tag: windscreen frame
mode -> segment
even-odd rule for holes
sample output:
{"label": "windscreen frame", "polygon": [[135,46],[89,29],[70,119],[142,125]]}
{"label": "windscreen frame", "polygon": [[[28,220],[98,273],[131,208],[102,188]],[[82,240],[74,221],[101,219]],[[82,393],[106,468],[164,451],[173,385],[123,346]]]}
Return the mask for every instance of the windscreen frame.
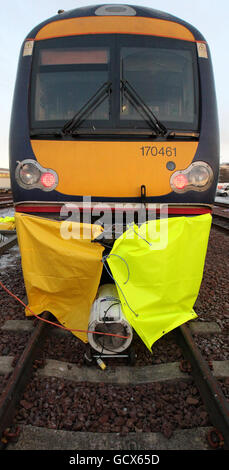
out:
{"label": "windscreen frame", "polygon": [[34,49],[29,94],[29,115],[30,129],[59,129],[67,122],[63,120],[43,121],[36,121],[34,117],[35,101],[35,83],[37,71],[39,50],[44,47],[53,48],[74,46],[79,47],[108,47],[110,50],[110,64],[108,72],[108,78],[112,83],[112,91],[110,97],[110,120],[86,120],[79,129],[91,129],[95,123],[97,129],[110,129],[126,131],[134,128],[141,130],[150,127],[147,123],[147,119],[131,120],[120,120],[120,100],[121,93],[120,89],[121,67],[120,60],[121,48],[126,47],[160,47],[165,48],[190,50],[192,52],[193,62],[194,103],[196,110],[196,118],[192,125],[177,121],[171,127],[171,122],[163,121],[163,124],[170,130],[178,130],[199,131],[200,125],[200,98],[201,96],[198,64],[198,60],[195,42],[181,40],[177,39],[152,36],[125,34],[98,34],[94,35],[82,35],[57,38],[53,38],[36,42]]}

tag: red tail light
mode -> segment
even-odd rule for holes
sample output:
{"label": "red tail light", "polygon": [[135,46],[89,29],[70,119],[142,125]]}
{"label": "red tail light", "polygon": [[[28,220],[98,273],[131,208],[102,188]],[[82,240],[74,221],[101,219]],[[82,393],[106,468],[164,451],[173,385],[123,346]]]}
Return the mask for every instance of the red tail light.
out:
{"label": "red tail light", "polygon": [[188,180],[187,177],[183,174],[179,174],[174,177],[173,182],[174,186],[178,189],[182,189],[186,187],[185,186],[188,184]]}
{"label": "red tail light", "polygon": [[54,174],[49,172],[44,172],[46,173],[43,173],[40,180],[42,184],[45,188],[49,188],[55,185],[56,181],[55,176]]}

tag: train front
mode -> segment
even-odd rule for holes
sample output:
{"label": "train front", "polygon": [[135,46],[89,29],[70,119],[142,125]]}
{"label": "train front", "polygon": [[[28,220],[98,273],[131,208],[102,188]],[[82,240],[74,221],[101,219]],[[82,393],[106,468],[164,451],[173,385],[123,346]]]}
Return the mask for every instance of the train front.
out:
{"label": "train front", "polygon": [[[47,310],[54,312],[60,321],[75,332],[81,328],[83,340],[87,340],[86,332],[90,309],[101,281],[103,263],[120,289],[109,301],[122,302],[122,311],[149,348],[155,340],[180,324],[196,316],[192,309],[201,283],[211,221],[211,206],[214,200],[218,176],[219,158],[218,125],[214,82],[209,48],[203,36],[192,26],[175,17],[147,8],[119,5],[104,5],[78,9],[55,16],[33,29],[24,42],[20,56],[13,105],[10,138],[10,166],[12,186],[25,281],[31,309],[37,313]],[[93,312],[102,327],[112,330],[112,321],[124,321],[117,307],[114,313],[110,304],[102,312],[95,306]],[[78,244],[76,227],[85,228],[90,240]],[[121,349],[128,335],[123,328],[121,337],[114,339]],[[133,241],[124,238],[126,229],[129,235],[137,235]],[[63,224],[63,220],[78,224],[70,227]],[[143,230],[154,227],[153,235]],[[162,222],[153,220],[163,213]],[[101,293],[101,306],[105,307],[106,303]],[[96,231],[91,235],[90,228],[93,224]]]}
{"label": "train front", "polygon": [[150,9],[118,6],[114,7],[104,6],[75,10],[61,14],[35,28],[28,36],[23,45],[20,57],[13,106],[10,139],[10,163],[12,188],[16,211],[57,215],[64,204],[71,202],[81,203],[86,195],[93,203],[114,207],[118,203],[141,203],[143,199],[145,204],[166,203],[171,214],[197,214],[207,211],[214,200],[218,174],[219,158],[218,127],[214,83],[209,49],[202,35],[189,25],[175,18]]}

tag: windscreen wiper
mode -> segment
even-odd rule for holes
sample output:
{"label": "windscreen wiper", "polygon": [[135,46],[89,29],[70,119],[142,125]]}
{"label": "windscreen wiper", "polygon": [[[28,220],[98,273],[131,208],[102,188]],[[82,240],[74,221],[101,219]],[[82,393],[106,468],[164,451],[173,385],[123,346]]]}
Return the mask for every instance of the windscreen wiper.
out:
{"label": "windscreen wiper", "polygon": [[61,131],[59,129],[39,128],[35,129],[32,129],[30,132],[30,136],[31,138],[36,137],[50,137],[48,136],[55,137],[62,137]]}
{"label": "windscreen wiper", "polygon": [[199,131],[183,130],[170,130],[168,133],[167,137],[170,138],[178,138],[185,139],[183,138],[190,139],[198,139],[200,135],[200,133]]}
{"label": "windscreen wiper", "polygon": [[62,129],[62,133],[65,135],[66,134],[72,134],[81,124],[86,118],[89,114],[90,114],[104,101],[106,97],[110,95],[112,82],[105,82],[97,91],[88,101],[85,105],[83,105],[77,113],[68,121],[67,121]]}
{"label": "windscreen wiper", "polygon": [[138,94],[131,84],[126,80],[121,80],[122,88],[125,94],[126,94],[130,101],[141,115],[141,111],[143,111],[147,117],[150,124],[152,128],[156,131],[157,135],[159,135],[163,136],[167,133],[167,129],[164,125],[164,124],[159,121],[155,115],[144,101]]}

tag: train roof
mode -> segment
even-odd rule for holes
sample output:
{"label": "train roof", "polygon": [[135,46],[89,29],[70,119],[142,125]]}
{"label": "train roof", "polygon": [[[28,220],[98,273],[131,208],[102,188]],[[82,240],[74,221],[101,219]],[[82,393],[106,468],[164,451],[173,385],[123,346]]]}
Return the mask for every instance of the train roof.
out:
{"label": "train roof", "polygon": [[191,31],[193,35],[197,41],[205,41],[205,39],[201,33],[192,25],[186,22],[179,18],[168,13],[146,7],[133,5],[117,4],[98,4],[85,7],[78,8],[67,11],[59,10],[61,12],[46,20],[35,27],[26,37],[31,39],[35,37],[38,32],[42,28],[46,25],[52,22],[60,21],[65,19],[85,17],[102,16],[137,16],[147,18],[151,18],[175,22],[182,25]]}

